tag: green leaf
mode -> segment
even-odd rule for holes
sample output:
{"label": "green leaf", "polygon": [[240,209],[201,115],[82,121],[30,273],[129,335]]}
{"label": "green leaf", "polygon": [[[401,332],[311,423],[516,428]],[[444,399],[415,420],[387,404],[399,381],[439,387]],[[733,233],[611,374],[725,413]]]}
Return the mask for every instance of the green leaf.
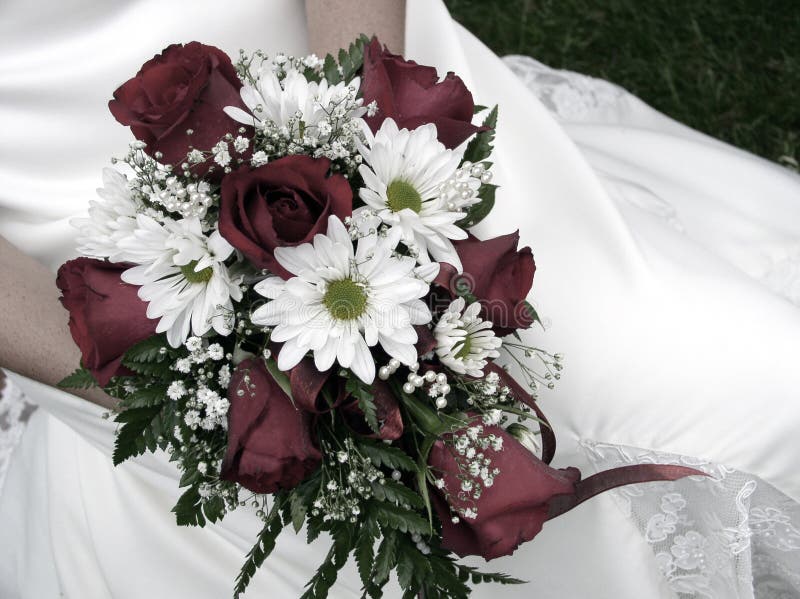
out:
{"label": "green leaf", "polygon": [[338,53],[338,60],[331,54],[326,55],[323,64],[322,71],[325,78],[332,86],[343,81],[350,81],[354,76],[363,66],[364,48],[369,42],[369,38],[361,34],[347,49],[340,49]]}
{"label": "green leaf", "polygon": [[471,206],[467,210],[467,215],[456,224],[462,228],[470,228],[476,225],[488,216],[495,204],[495,197],[497,185],[491,184],[481,184],[477,196],[481,198],[480,202]]}
{"label": "green leaf", "polygon": [[353,548],[354,536],[351,526],[338,526],[332,530],[334,542],[323,563],[319,568],[317,572],[307,584],[307,589],[299,599],[324,599],[328,598],[328,592],[335,582],[339,572],[347,562],[349,554]]}
{"label": "green leaf", "polygon": [[122,364],[137,373],[153,379],[167,380],[173,377],[173,371],[171,370],[169,362],[157,362],[137,361],[129,360],[124,358]]}
{"label": "green leaf", "polygon": [[454,597],[467,597],[472,591],[466,583],[466,579],[461,578],[458,566],[453,559],[445,555],[436,555],[435,553],[430,556],[430,562],[432,570],[432,574],[431,579],[435,581],[437,587],[446,590],[446,594],[441,596]]}
{"label": "green leaf", "polygon": [[318,493],[320,477],[320,471],[318,468],[313,474],[292,490],[289,494],[288,499],[289,521],[291,521],[295,532],[299,533],[304,523],[309,510]]}
{"label": "green leaf", "polygon": [[166,390],[166,386],[162,385],[153,385],[149,387],[137,390],[122,401],[122,406],[126,409],[155,406],[159,406],[165,403],[167,399]]}
{"label": "green leaf", "polygon": [[151,337],[136,344],[125,353],[123,361],[132,362],[163,362],[172,352],[163,334]]}
{"label": "green leaf", "polygon": [[286,499],[284,495],[280,493],[275,495],[273,506],[266,519],[265,524],[258,536],[255,544],[246,557],[246,561],[237,577],[234,589],[234,599],[238,599],[245,591],[257,571],[274,549],[277,538],[283,528],[283,524],[280,513]]}
{"label": "green leaf", "polygon": [[355,547],[354,554],[360,578],[365,589],[369,585],[373,568],[375,541],[376,536],[371,526],[365,524],[359,531]]}
{"label": "green leaf", "polygon": [[306,538],[307,544],[311,544],[313,542],[318,538],[322,531],[324,527],[324,523],[322,518],[313,518],[308,521],[306,533]]}
{"label": "green leaf", "polygon": [[431,559],[421,553],[411,539],[407,536],[401,536],[399,545],[397,569],[398,582],[403,589],[415,591],[424,586],[429,582],[436,584],[436,581],[432,580],[433,571],[431,564]]}
{"label": "green leaf", "polygon": [[376,501],[369,501],[371,512],[379,523],[384,527],[392,528],[401,532],[413,533],[415,532],[426,536],[429,532],[428,522],[416,512],[389,503]]}
{"label": "green leaf", "polygon": [[115,446],[113,454],[113,462],[116,466],[129,458],[143,453],[147,447],[147,440],[144,432],[152,425],[154,420],[161,413],[162,405],[127,409],[117,415],[115,421],[122,424],[116,435]]}
{"label": "green leaf", "polygon": [[345,81],[348,80],[348,73],[353,73],[353,62],[348,51],[344,49],[340,49],[338,55],[338,60],[339,64],[342,68],[343,74],[343,78]]}
{"label": "green leaf", "polygon": [[371,389],[354,377],[350,377],[347,381],[346,386],[346,391],[357,399],[358,405],[362,412],[367,423],[372,431],[376,433],[380,433],[380,425],[377,418],[377,409]]}
{"label": "green leaf", "polygon": [[410,414],[421,430],[429,436],[437,437],[447,431],[447,427],[442,421],[435,411],[427,404],[419,400],[416,396],[402,392],[401,397],[402,401]]}
{"label": "green leaf", "polygon": [[477,568],[460,564],[455,564],[463,581],[471,578],[472,584],[493,583],[508,585],[526,584],[527,581],[515,578],[503,573],[486,573],[478,571]]}
{"label": "green leaf", "polygon": [[203,503],[203,511],[209,522],[218,522],[226,513],[226,508],[224,500],[219,496],[214,496]]}
{"label": "green leaf", "polygon": [[488,158],[492,151],[492,146],[495,134],[495,130],[497,122],[498,108],[496,104],[481,125],[490,129],[477,133],[474,138],[470,141],[464,154],[463,160],[475,163],[479,162]]}
{"label": "green leaf", "polygon": [[273,358],[264,359],[264,363],[267,370],[287,396],[294,402],[292,393],[290,380],[289,376],[278,368],[277,363]]}
{"label": "green leaf", "polygon": [[56,384],[60,388],[83,389],[97,387],[98,384],[89,370],[82,367],[80,367]]}
{"label": "green leaf", "polygon": [[413,508],[423,508],[425,504],[423,500],[418,493],[401,483],[392,480],[384,479],[383,483],[373,482],[371,486],[375,497],[379,500],[393,502],[402,506],[407,506]]}
{"label": "green leaf", "polygon": [[398,536],[393,530],[385,531],[384,536],[379,546],[375,559],[373,580],[375,584],[381,585],[387,581],[391,571],[397,563],[397,554]]}
{"label": "green leaf", "polygon": [[473,114],[477,114],[484,111],[485,109],[486,111],[488,107],[481,105],[476,104],[475,106],[474,104]]}
{"label": "green leaf", "polygon": [[404,551],[400,551],[398,557],[397,572],[398,582],[403,589],[410,589],[414,575],[414,563],[410,558],[408,552]]}
{"label": "green leaf", "polygon": [[304,500],[304,498],[297,493],[293,492],[290,496],[291,518],[293,527],[296,533],[299,533],[304,523],[308,508]]}
{"label": "green leaf", "polygon": [[340,63],[344,71],[343,77],[345,81],[350,81],[363,66],[364,52],[364,48],[369,43],[369,39],[363,34],[349,45],[345,60],[342,59],[340,52]]}
{"label": "green leaf", "polygon": [[376,466],[385,466],[389,468],[411,472],[417,472],[417,467],[413,460],[401,449],[382,443],[376,443],[363,440],[359,443],[359,448],[362,453],[371,459]]}
{"label": "green leaf", "polygon": [[342,81],[342,77],[339,71],[337,62],[332,54],[327,54],[324,60],[322,71],[329,84],[334,85]]}
{"label": "green leaf", "polygon": [[171,511],[176,514],[177,524],[181,526],[198,526],[203,527],[205,524],[205,519],[202,508],[202,501],[199,492],[199,486],[195,485],[185,491]]}
{"label": "green leaf", "polygon": [[541,319],[532,304],[526,300],[523,301],[524,305],[534,323],[538,322],[541,323]]}
{"label": "green leaf", "polygon": [[428,517],[429,530],[433,533],[433,511],[430,499],[427,481],[428,467],[428,460],[430,452],[436,439],[435,437],[427,437],[420,450],[418,461],[417,485]]}

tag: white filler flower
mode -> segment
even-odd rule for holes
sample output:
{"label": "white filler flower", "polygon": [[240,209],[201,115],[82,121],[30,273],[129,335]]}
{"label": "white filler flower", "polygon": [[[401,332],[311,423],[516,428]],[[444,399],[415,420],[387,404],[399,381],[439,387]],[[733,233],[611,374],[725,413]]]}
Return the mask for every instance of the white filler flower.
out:
{"label": "white filler flower", "polygon": [[103,188],[96,189],[101,201],[91,200],[87,218],[76,218],[71,221],[72,226],[78,229],[78,252],[83,255],[98,258],[107,258],[113,262],[120,261],[121,251],[118,244],[122,239],[131,235],[136,226],[137,203],[133,199],[126,176],[113,169],[106,167],[103,171]]}
{"label": "white filler flower", "polygon": [[375,376],[375,360],[368,348],[379,343],[388,354],[406,365],[415,364],[417,335],[413,326],[431,322],[431,313],[421,298],[428,292],[430,282],[438,272],[438,264],[418,267],[412,258],[395,255],[396,240],[372,235],[360,239],[355,250],[349,233],[337,217],[330,215],[326,235],[315,235],[313,243],[275,249],[275,257],[282,266],[296,276],[284,281],[277,277],[266,278],[255,286],[257,292],[272,300],[253,312],[252,323],[272,328],[271,340],[284,343],[278,357],[278,368],[285,371],[295,366],[309,351],[313,351],[316,367],[321,371],[329,369],[335,361],[349,369],[364,382],[371,383]]}
{"label": "white filler flower", "polygon": [[360,84],[360,78],[355,78],[348,83],[342,82],[331,86],[324,77],[320,82],[309,82],[303,74],[295,69],[289,69],[281,79],[271,67],[267,65],[259,69],[255,86],[244,84],[239,93],[249,113],[235,106],[224,107],[225,113],[233,119],[241,123],[263,129],[275,129],[298,139],[311,135],[320,143],[328,141],[339,120],[349,120],[362,116],[367,110],[361,106],[361,100],[356,98]]}
{"label": "white filler flower", "polygon": [[168,342],[174,347],[182,345],[190,334],[203,335],[212,328],[222,336],[232,333],[233,311],[232,300],[239,300],[242,296],[238,278],[231,277],[223,262],[233,253],[233,248],[216,230],[208,237],[203,234],[198,217],[177,220],[165,219],[162,224],[145,215],[137,216],[137,228],[133,235],[121,241],[122,259],[140,264],[122,273],[121,279],[128,283],[141,286],[138,293],[141,299],[148,302],[147,316],[152,319],[160,318],[156,331],[167,333]]}
{"label": "white filler flower", "polygon": [[[353,220],[363,232],[365,222],[370,229],[378,223],[371,223],[368,214],[375,214],[379,222],[399,231],[403,243],[411,249],[421,263],[428,263],[432,257],[436,262],[448,262],[461,271],[462,266],[451,240],[467,238],[467,233],[455,224],[467,215],[463,209],[477,202],[478,179],[460,176],[459,166],[462,156],[460,152],[447,149],[438,141],[436,126],[428,123],[413,130],[399,129],[393,119],[387,118],[373,138],[367,130],[367,146],[360,144],[359,149],[365,163],[358,168],[365,185],[358,193],[367,206],[354,212]],[[454,200],[453,187],[458,186],[463,195]]]}
{"label": "white filler flower", "polygon": [[481,378],[488,359],[499,357],[498,350],[502,344],[501,339],[495,336],[491,322],[483,320],[478,315],[482,306],[477,302],[472,303],[465,309],[465,300],[460,297],[453,300],[436,325],[433,332],[437,343],[435,351],[442,363],[454,372]]}

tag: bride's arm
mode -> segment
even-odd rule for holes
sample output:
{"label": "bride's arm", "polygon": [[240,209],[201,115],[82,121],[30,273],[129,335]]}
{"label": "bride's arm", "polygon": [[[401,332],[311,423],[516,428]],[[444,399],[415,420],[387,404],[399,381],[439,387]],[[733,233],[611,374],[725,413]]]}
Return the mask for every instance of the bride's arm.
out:
{"label": "bride's arm", "polygon": [[395,53],[404,53],[405,19],[406,0],[306,0],[306,8],[310,46],[312,51],[320,56],[346,46],[363,33],[369,36],[375,35]]}
{"label": "bride's arm", "polygon": [[[23,253],[0,235],[0,327],[0,366],[49,385],[55,384],[76,369],[81,359],[80,352],[71,337],[68,326],[69,315],[58,300],[60,294],[55,282],[55,275],[39,262]],[[111,407],[115,400],[98,389],[73,391],[78,395],[103,407]]]}
{"label": "bride's arm", "polygon": [[[0,235],[0,350],[0,366],[49,385],[54,385],[77,367],[81,356],[69,333],[68,314],[58,300],[59,294],[53,273],[36,260],[24,254]],[[375,35],[394,52],[402,53],[404,49],[405,17],[405,0],[305,0],[311,49],[319,55],[344,47],[360,34]],[[102,406],[111,407],[115,400],[99,389],[73,391],[78,395]]]}

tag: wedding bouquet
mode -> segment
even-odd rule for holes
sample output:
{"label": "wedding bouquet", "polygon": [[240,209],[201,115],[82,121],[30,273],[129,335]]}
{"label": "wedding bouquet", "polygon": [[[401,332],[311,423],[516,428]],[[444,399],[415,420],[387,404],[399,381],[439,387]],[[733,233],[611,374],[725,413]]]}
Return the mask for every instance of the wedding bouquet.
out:
{"label": "wedding bouquet", "polygon": [[551,388],[562,370],[562,358],[531,345],[525,331],[539,320],[527,298],[536,269],[530,247],[519,248],[517,232],[483,241],[468,232],[491,211],[496,198],[490,159],[498,110],[476,106],[462,79],[389,53],[376,39],[360,38],[337,57],[241,54],[236,64],[219,49],[196,42],[168,47],[115,92],[109,110],[137,138],[126,155],[103,173],[104,184],[86,219],[78,220],[80,257],[61,266],[57,280],[82,359],[81,368],[61,382],[67,388],[98,386],[117,399],[115,465],[145,452],[164,451],[180,470],[183,493],[174,509],[178,525],[203,525],[249,504],[263,523],[234,587],[238,598],[270,553],[282,528],[305,529],[309,544],[325,532],[333,544],[302,597],[324,597],[352,553],[367,597],[379,597],[394,570],[405,597],[467,597],[472,583],[522,581],[460,564],[455,556],[478,555],[488,559],[509,554],[540,531],[544,522],[597,493],[621,484],[699,474],[678,466],[632,466],[582,479],[577,468],[551,468],[556,439],[535,399],[540,384]]}

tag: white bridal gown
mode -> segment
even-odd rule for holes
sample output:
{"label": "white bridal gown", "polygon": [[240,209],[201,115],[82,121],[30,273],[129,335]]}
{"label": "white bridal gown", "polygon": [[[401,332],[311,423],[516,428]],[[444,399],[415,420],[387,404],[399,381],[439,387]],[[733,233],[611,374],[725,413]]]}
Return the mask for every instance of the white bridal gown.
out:
{"label": "white bridal gown", "polygon": [[[532,333],[536,343],[567,356],[563,379],[541,402],[559,437],[556,465],[576,465],[586,473],[624,463],[654,461],[693,464],[711,473],[711,480],[648,484],[600,497],[545,525],[543,532],[513,556],[486,565],[532,581],[521,587],[478,587],[475,598],[636,599],[661,597],[800,598],[800,361],[800,179],[796,174],[683,127],[610,84],[552,70],[521,56],[502,61],[450,18],[440,0],[408,1],[407,57],[462,75],[480,104],[501,103],[495,173],[502,186],[495,211],[478,232],[486,237],[520,229],[523,242],[533,247],[538,267],[532,297],[548,328]],[[256,516],[244,509],[205,529],[176,528],[170,509],[179,494],[174,471],[162,457],[147,456],[114,469],[109,456],[114,426],[90,403],[10,373],[10,387],[0,405],[0,428],[0,459],[9,462],[8,447],[20,436],[0,492],[0,598],[152,599],[226,597],[258,527]],[[168,3],[158,1],[6,0],[0,7],[0,234],[53,268],[75,254],[68,219],[84,212],[110,156],[123,154],[131,137],[108,113],[106,103],[115,87],[169,43],[196,39],[235,54],[239,48],[306,53],[307,41],[301,0]],[[296,598],[328,548],[287,531],[247,597]],[[341,575],[331,597],[358,597],[358,579],[352,567]],[[24,432],[15,423],[25,401],[38,406]]]}

